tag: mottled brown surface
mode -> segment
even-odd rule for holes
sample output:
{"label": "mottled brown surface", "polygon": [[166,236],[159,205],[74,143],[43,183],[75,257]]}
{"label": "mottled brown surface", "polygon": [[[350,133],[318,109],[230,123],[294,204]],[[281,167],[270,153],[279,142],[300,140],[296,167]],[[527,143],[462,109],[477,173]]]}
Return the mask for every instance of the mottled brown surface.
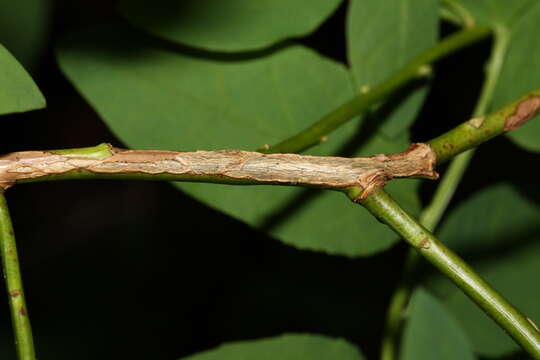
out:
{"label": "mottled brown surface", "polygon": [[104,159],[92,159],[71,155],[67,156],[43,151],[33,151],[12,153],[0,157],[0,183],[5,189],[20,180],[68,173],[83,170],[98,174],[161,174],[178,175],[177,181],[200,176],[244,181],[263,184],[314,186],[328,188],[342,188],[352,186],[361,186],[364,190],[362,198],[378,187],[383,186],[392,178],[401,177],[414,177],[437,178],[438,174],[434,171],[435,155],[432,149],[426,144],[419,143],[411,145],[404,153],[388,155],[381,154],[363,158],[324,157],[292,154],[270,154],[233,150],[184,152],[111,149],[112,155]]}
{"label": "mottled brown surface", "polygon": [[522,125],[537,114],[540,108],[540,96],[535,96],[527,99],[518,104],[516,111],[505,120],[504,129],[506,131],[511,131],[516,129]]}

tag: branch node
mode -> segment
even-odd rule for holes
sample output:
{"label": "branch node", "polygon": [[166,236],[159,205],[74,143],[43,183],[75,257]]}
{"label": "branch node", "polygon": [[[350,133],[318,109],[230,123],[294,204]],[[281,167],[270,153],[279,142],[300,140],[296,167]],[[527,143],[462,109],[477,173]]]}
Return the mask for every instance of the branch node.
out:
{"label": "branch node", "polygon": [[470,119],[467,123],[468,124],[474,128],[477,129],[479,129],[482,125],[485,119],[485,116],[481,116],[479,117],[474,117]]}
{"label": "branch node", "polygon": [[425,77],[429,76],[432,72],[433,70],[431,65],[429,64],[424,64],[418,67],[417,74],[419,77]]}

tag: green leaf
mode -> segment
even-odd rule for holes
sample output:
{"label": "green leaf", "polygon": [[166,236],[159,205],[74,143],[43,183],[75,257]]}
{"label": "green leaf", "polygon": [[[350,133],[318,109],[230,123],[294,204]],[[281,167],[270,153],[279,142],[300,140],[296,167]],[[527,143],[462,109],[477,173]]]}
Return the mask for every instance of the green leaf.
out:
{"label": "green leaf", "polygon": [[[538,46],[538,41],[531,35],[540,32],[540,2],[536,1],[511,29],[510,35],[511,37],[508,53],[502,73],[494,97],[496,106],[505,104],[514,100],[527,92],[535,89],[540,86],[540,70],[536,61],[540,56],[540,50]],[[536,151],[540,151],[540,121],[533,119],[517,130],[509,132],[508,136],[518,144],[526,149]]]}
{"label": "green leaf", "polygon": [[[347,35],[348,57],[352,70],[357,90],[364,88],[373,88],[400,69],[404,65],[421,52],[431,47],[436,43],[438,28],[438,5],[436,1],[428,0],[391,0],[387,1],[373,0],[352,0],[349,6],[347,22]],[[400,100],[391,113],[381,127],[384,133],[390,136],[394,136],[402,132],[409,127],[414,120],[424,100],[427,90],[425,86],[408,91]]]}
{"label": "green leaf", "polygon": [[0,115],[4,114],[22,112],[41,108],[45,107],[45,99],[31,78],[21,65],[17,62],[7,50],[0,44]]}
{"label": "green leaf", "polygon": [[[222,61],[191,57],[158,49],[152,45],[133,40],[130,34],[117,28],[82,33],[66,41],[60,49],[58,59],[63,71],[118,136],[131,147],[146,149],[198,150],[231,149],[253,150],[266,143],[275,143],[301,130],[351,97],[352,91],[350,76],[344,67],[300,46],[289,47],[266,57],[240,61]],[[209,205],[268,232],[288,244],[301,248],[351,256],[365,255],[385,249],[397,240],[395,235],[366,212],[350,202],[341,193],[272,186],[249,187],[194,183],[183,183],[180,187]],[[357,134],[358,122],[351,122],[330,135],[329,140],[310,153],[320,155],[336,154],[348,143],[361,141]],[[390,141],[378,136],[369,137],[364,145],[351,155],[366,155],[401,151],[406,147],[407,139],[403,137]],[[416,192],[417,181],[411,180],[389,185],[389,189],[410,210],[418,212],[419,204]]]}
{"label": "green leaf", "polygon": [[[540,236],[530,240],[531,245],[517,248],[486,260],[472,262],[472,266],[477,270],[485,280],[492,285],[523,313],[538,324],[540,320],[540,308],[538,300],[540,296],[540,290],[537,284],[540,271]],[[473,343],[475,350],[483,355],[494,357],[500,357],[519,350],[519,346],[499,327],[468,298],[460,291],[454,288],[439,285],[438,291],[444,303],[457,317]],[[440,283],[446,280],[439,279]]]}
{"label": "green leaf", "polygon": [[286,334],[280,336],[263,339],[230,343],[225,344],[215,349],[199,353],[183,359],[190,360],[273,360],[277,359],[284,360],[326,360],[330,359],[341,360],[360,360],[364,359],[361,353],[352,345],[344,340],[317,335]]}
{"label": "green leaf", "polygon": [[46,40],[51,10],[51,5],[50,1],[42,0],[19,0],[15,1],[5,0],[0,0],[0,43],[4,45],[24,66],[28,68],[36,64],[38,58],[46,44]]}
{"label": "green leaf", "polygon": [[461,4],[473,17],[476,24],[489,25],[493,25],[511,27],[528,11],[539,1],[535,0],[515,0],[511,1],[503,0],[452,0],[448,2],[455,2]]}
{"label": "green leaf", "polygon": [[464,360],[475,359],[471,346],[465,334],[456,320],[437,299],[422,289],[417,289],[411,299],[409,307],[407,324],[404,332],[400,360],[430,360],[434,359],[441,360],[453,360],[457,359]]}
{"label": "green leaf", "polygon": [[528,237],[540,230],[538,222],[540,218],[540,209],[538,205],[528,199],[509,184],[501,183],[482,190],[472,196],[453,210],[441,226],[440,235],[451,248],[461,253],[469,253],[487,251],[498,246],[505,246],[510,239],[519,239]]}
{"label": "green leaf", "polygon": [[120,2],[120,11],[132,22],[153,34],[178,43],[213,51],[232,52],[258,50],[292,37],[300,37],[308,34],[317,28],[339,5],[340,0],[259,0],[255,1],[249,0],[185,0],[181,1],[171,0],[155,0],[150,7],[145,0],[125,0]]}
{"label": "green leaf", "polygon": [[[497,0],[460,0],[460,3],[470,11],[480,23],[486,23],[502,29],[510,41],[508,50],[500,77],[494,95],[493,108],[500,107],[533,90],[540,86],[540,69],[536,60],[540,57],[540,49],[536,37],[530,35],[540,33],[540,2],[536,0],[519,0],[515,1]],[[509,137],[519,145],[529,150],[540,151],[540,121],[533,119],[517,130],[508,133]]]}
{"label": "green leaf", "polygon": [[[469,262],[484,278],[530,318],[540,321],[540,287],[536,286],[540,269],[540,244],[539,229],[540,208],[509,185],[499,184],[479,192],[451,211],[448,219],[441,228],[440,237],[452,248],[463,254],[467,254],[474,260]],[[519,349],[517,344],[470,300],[445,279],[437,276],[430,284],[442,298],[444,303],[456,316],[469,336],[476,351],[487,356],[499,357]]]}

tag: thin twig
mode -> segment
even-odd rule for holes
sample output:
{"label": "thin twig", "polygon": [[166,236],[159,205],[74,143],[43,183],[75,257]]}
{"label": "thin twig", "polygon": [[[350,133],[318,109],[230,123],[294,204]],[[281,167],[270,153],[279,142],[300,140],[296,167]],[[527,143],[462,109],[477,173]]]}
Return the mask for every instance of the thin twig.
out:
{"label": "thin twig", "polygon": [[[409,248],[400,280],[390,300],[386,318],[386,326],[381,345],[381,360],[394,360],[398,358],[398,346],[405,317],[405,309],[417,283],[417,272],[422,258],[414,248]],[[419,219],[420,224],[431,231],[435,229],[448,206],[476,149],[471,149],[458,155],[452,159],[429,204],[422,212]],[[507,51],[509,39],[505,31],[496,30],[494,44],[491,55],[486,68],[486,75],[479,98],[473,113],[473,117],[479,117],[486,113],[491,102]]]}
{"label": "thin twig", "polygon": [[19,182],[88,177],[93,178],[120,176],[129,176],[150,177],[178,181],[198,181],[248,185],[264,184],[287,185],[329,188],[337,190],[352,186],[362,186],[364,198],[374,189],[384,185],[391,179],[398,177],[415,177],[434,178],[438,176],[433,169],[435,159],[434,154],[430,147],[424,144],[414,144],[405,152],[399,154],[352,158],[312,156],[292,154],[270,154],[233,150],[184,152],[141,150],[124,150],[103,144],[98,146],[103,152],[93,151],[98,157],[81,156],[81,149],[76,149],[70,152],[38,151],[15,152],[0,157],[0,186],[7,187]]}
{"label": "thin twig", "polygon": [[10,307],[17,353],[19,360],[32,360],[36,359],[30,322],[24,294],[14,233],[9,212],[3,191],[0,191],[0,254],[2,258],[2,266],[6,284]]}
{"label": "thin twig", "polygon": [[425,74],[423,70],[439,59],[469,45],[487,37],[492,32],[489,28],[477,26],[460,31],[444,39],[436,45],[418,56],[384,81],[367,92],[359,94],[349,101],[336,109],[306,129],[276,145],[262,148],[258,151],[265,153],[295,153],[303,151],[319,143],[322,138],[355,116],[367,111],[372,106],[384,100],[390,95],[410,82]]}
{"label": "thin twig", "polygon": [[[408,214],[382,189],[376,189],[372,195],[361,202],[363,206],[382,222],[386,224],[419,252],[425,258],[450,279],[535,359],[540,359],[540,333],[526,317],[485,281],[468,265],[456,254],[449,249],[430,232]],[[348,195],[351,199],[357,199],[359,189],[350,188]]]}

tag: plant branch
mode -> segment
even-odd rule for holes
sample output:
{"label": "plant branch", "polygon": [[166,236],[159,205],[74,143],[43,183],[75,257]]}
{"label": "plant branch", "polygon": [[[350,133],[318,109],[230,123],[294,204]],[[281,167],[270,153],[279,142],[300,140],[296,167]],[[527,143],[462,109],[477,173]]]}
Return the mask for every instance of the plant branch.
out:
{"label": "plant branch", "polygon": [[0,252],[2,259],[2,267],[5,279],[10,308],[17,353],[19,360],[32,360],[36,359],[30,322],[26,305],[21,275],[19,267],[19,263],[14,233],[9,212],[3,191],[0,191]]}
{"label": "plant branch", "polygon": [[[354,200],[362,200],[372,191],[376,192],[361,203],[366,204],[378,204],[380,211],[395,210],[379,214],[381,218],[390,217],[387,223],[393,226],[402,222],[408,223],[408,229],[422,227],[397,207],[380,187],[391,178],[414,176],[434,177],[433,166],[433,154],[429,151],[412,156],[414,148],[405,153],[394,155],[377,155],[370,158],[347,159],[343,158],[303,156],[290,154],[272,155],[239,151],[227,151],[182,153],[166,151],[151,151],[119,150],[106,145],[100,145],[96,147],[43,152],[37,151],[13,153],[0,157],[0,181],[6,187],[18,182],[76,179],[119,178],[210,182],[232,184],[269,184],[315,186],[345,189],[350,196],[354,194]],[[540,105],[540,88],[500,110],[485,117],[476,117],[429,142],[439,163],[498,134],[515,129],[536,114]],[[459,266],[455,269],[450,268],[442,270],[454,275],[453,279],[472,297],[478,299],[494,290],[473,287],[478,276],[455,259],[453,254],[440,243],[426,256],[439,267],[452,266],[456,260]],[[504,326],[518,326],[520,320],[514,321],[496,313],[506,304],[483,305],[495,317],[499,316],[504,320],[497,320]],[[465,272],[474,277],[471,284],[468,279],[458,280]],[[377,206],[366,205],[372,212],[377,213]],[[483,303],[488,303],[497,297],[490,296]],[[506,329],[512,333],[521,334],[520,330]],[[394,229],[401,234],[408,234],[401,229]],[[416,147],[426,150],[426,146],[422,144]]]}
{"label": "plant branch", "polygon": [[[540,359],[540,334],[531,322],[486,282],[468,265],[457,255],[449,249],[430,232],[408,214],[382,189],[376,189],[372,195],[361,201],[363,206],[381,221],[389,226],[412,246],[424,257],[455,283],[458,287],[503,328],[511,337],[536,359]],[[360,191],[358,188],[350,188],[347,193],[351,199],[357,199]]]}
{"label": "plant branch", "polygon": [[[409,248],[407,253],[400,280],[390,300],[386,317],[386,325],[381,344],[381,360],[394,360],[398,358],[397,353],[398,344],[401,337],[401,331],[405,318],[405,309],[412,295],[414,289],[417,284],[417,272],[422,258],[415,249]],[[427,229],[431,231],[435,229],[454,194],[467,166],[472,158],[475,150],[471,150],[460,154],[453,159],[441,180],[429,205],[424,209],[420,215],[419,222]]]}
{"label": "plant branch", "polygon": [[[381,346],[381,360],[396,360],[397,349],[405,316],[405,309],[417,283],[417,273],[422,258],[414,248],[410,248],[407,254],[401,279],[395,291],[390,300],[386,320],[386,327]],[[454,157],[439,184],[429,205],[422,211],[419,220],[424,227],[431,231],[435,229],[448,206],[474,154],[475,149],[471,149]],[[473,117],[481,116],[486,113],[492,98],[506,55],[509,42],[508,34],[504,30],[496,29],[494,44],[491,55],[486,67],[486,73],[481,92],[473,113]]]}
{"label": "plant branch", "polygon": [[475,26],[475,20],[471,13],[469,12],[467,8],[463,6],[455,0],[443,0],[441,4],[441,9],[440,13],[443,18],[457,25],[462,26],[469,28]]}
{"label": "plant branch", "polygon": [[29,151],[12,153],[0,157],[0,186],[6,188],[16,183],[49,180],[90,178],[121,178],[208,182],[249,185],[262,184],[289,185],[342,189],[351,186],[359,186],[364,189],[363,196],[367,196],[372,190],[383,185],[389,180],[396,177],[415,177],[438,178],[433,169],[435,158],[432,149],[424,144],[413,144],[406,152],[392,155],[378,155],[362,158],[325,157],[290,154],[267,154],[234,150],[183,152],[143,150],[127,150],[117,149],[105,143],[93,148],[89,148],[55,151]]}
{"label": "plant branch", "polygon": [[240,185],[270,184],[281,185],[312,186],[325,188],[342,189],[352,186],[361,186],[363,190],[360,200],[367,196],[374,189],[385,185],[387,181],[397,177],[414,177],[437,178],[434,166],[497,135],[515,129],[537,114],[540,107],[540,89],[536,89],[518,100],[484,117],[476,117],[425,144],[414,144],[405,152],[392,155],[381,154],[366,158],[350,158],[305,156],[293,154],[265,154],[234,150],[185,152],[116,149],[106,144],[88,148],[47,151],[31,151],[11,153],[0,157],[0,187],[7,188],[15,183],[75,179],[130,179],[204,182]]}
{"label": "plant branch", "polygon": [[439,59],[469,45],[487,37],[492,31],[487,27],[471,27],[449,36],[433,47],[418,56],[384,81],[364,94],[359,94],[349,101],[331,112],[306,129],[276,145],[259,149],[262,153],[293,153],[303,151],[319,143],[323,137],[357,115],[366,111],[372,106],[384,100],[390,95],[414,79],[420,77],[424,74],[423,70]]}
{"label": "plant branch", "polygon": [[[400,280],[390,300],[386,317],[386,325],[381,345],[381,360],[394,360],[398,358],[397,353],[398,344],[401,337],[401,331],[405,318],[405,310],[413,293],[414,288],[417,284],[417,273],[422,258],[414,248],[409,248],[407,253]],[[464,173],[474,154],[475,149],[471,149],[457,156],[453,159],[437,187],[435,193],[428,206],[424,208],[419,218],[419,222],[427,229],[431,231],[435,229],[448,206]]]}
{"label": "plant branch", "polygon": [[537,89],[497,111],[485,116],[475,117],[434,139],[428,142],[437,155],[437,163],[440,164],[445,162],[454,156],[462,152],[475,147],[480,144],[494,137],[517,128],[536,115],[540,108],[540,89]]}

